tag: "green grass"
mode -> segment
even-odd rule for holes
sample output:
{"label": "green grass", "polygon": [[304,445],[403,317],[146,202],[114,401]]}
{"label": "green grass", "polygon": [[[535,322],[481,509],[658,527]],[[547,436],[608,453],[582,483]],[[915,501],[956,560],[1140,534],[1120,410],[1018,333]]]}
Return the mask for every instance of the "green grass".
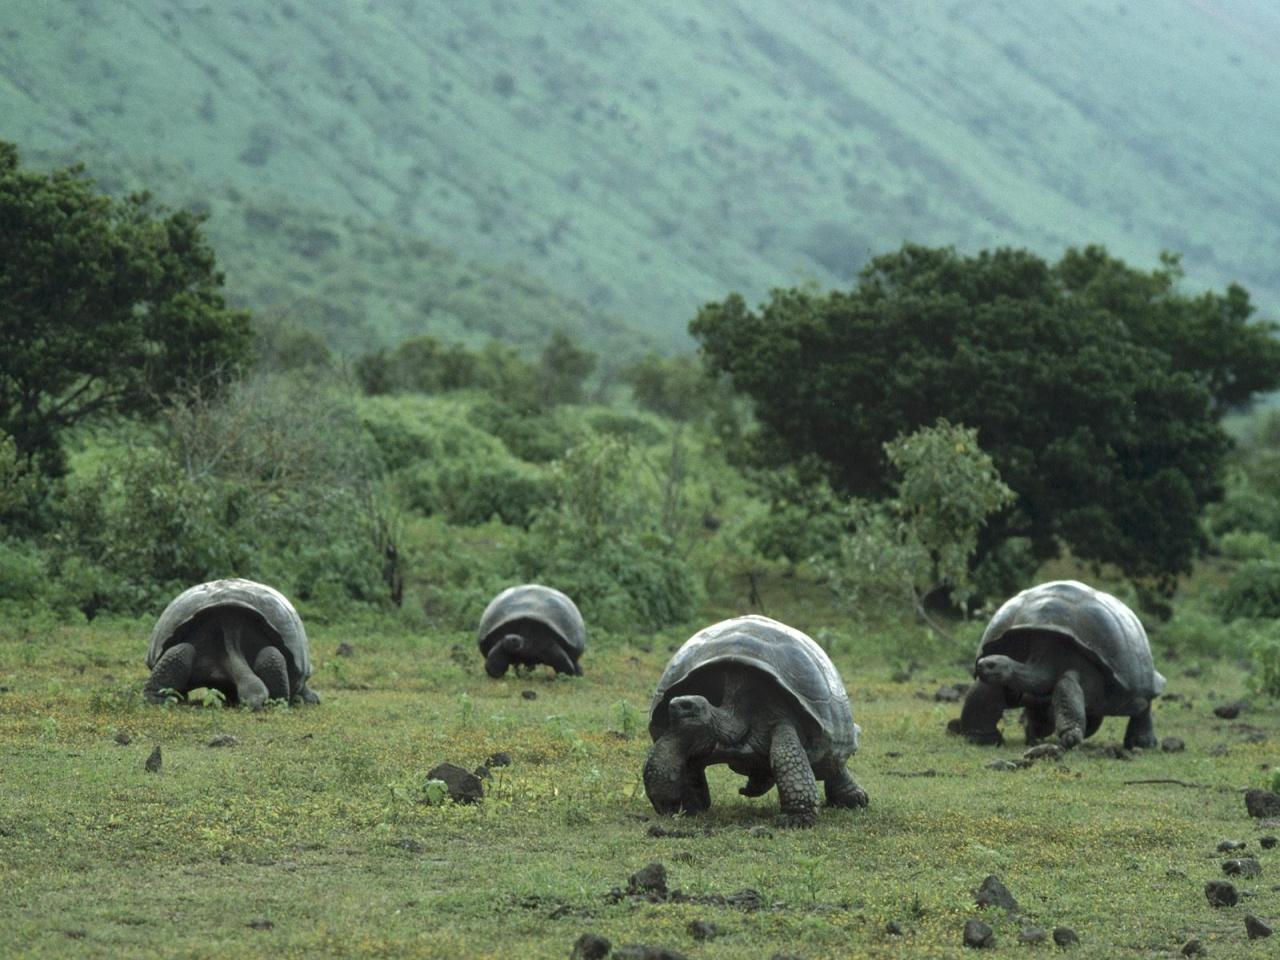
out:
{"label": "green grass", "polygon": [[[958,667],[923,668],[907,682],[892,682],[887,635],[861,640],[851,624],[834,625],[835,659],[849,687],[865,740],[849,766],[873,798],[865,811],[824,810],[816,830],[753,835],[748,828],[773,823],[777,795],[744,800],[724,767],[712,769],[713,810],[697,820],[662,822],[691,836],[650,838],[654,816],[640,785],[648,694],[679,635],[590,646],[582,680],[487,679],[468,631],[420,636],[397,626],[312,626],[319,708],[263,711],[145,706],[139,699],[148,623],[0,630],[0,886],[0,956],[315,956],[564,957],[580,933],[594,930],[620,943],[660,943],[694,957],[961,956],[960,929],[970,915],[991,921],[1004,950],[1015,948],[1019,924],[973,905],[972,891],[988,873],[1000,874],[1034,924],[1073,926],[1083,941],[1075,956],[1170,955],[1192,934],[1204,939],[1213,957],[1260,956],[1242,933],[1244,912],[1280,920],[1276,852],[1262,851],[1265,877],[1240,884],[1258,894],[1239,908],[1212,910],[1202,894],[1203,882],[1221,875],[1214,846],[1225,837],[1254,841],[1260,832],[1245,814],[1240,787],[1263,784],[1280,742],[1280,713],[1271,705],[1244,716],[1269,738],[1253,745],[1209,708],[1243,690],[1239,669],[1221,664],[1193,681],[1169,663],[1170,689],[1189,699],[1157,705],[1157,731],[1187,740],[1185,754],[1143,753],[1129,763],[1107,758],[1091,744],[1066,760],[1009,773],[984,769],[993,757],[1017,757],[1021,743],[994,750],[965,746],[942,732],[957,706],[932,701],[937,684],[965,679]],[[515,761],[497,771],[482,805],[433,807],[422,802],[425,772],[442,759],[472,767],[502,749]],[[651,903],[606,895],[654,859],[693,902]],[[759,911],[696,900],[750,887],[764,899]],[[693,918],[714,922],[723,935],[700,945],[685,930]],[[1117,744],[1122,721],[1108,720],[1094,741]],[[144,761],[158,743],[164,755],[160,774],[144,772]],[[1128,780],[1164,778],[1204,785],[1124,784]],[[224,732],[239,739],[231,748],[206,746]],[[890,919],[907,928],[901,939],[883,932]],[[334,655],[340,641],[356,648],[349,658]]]}

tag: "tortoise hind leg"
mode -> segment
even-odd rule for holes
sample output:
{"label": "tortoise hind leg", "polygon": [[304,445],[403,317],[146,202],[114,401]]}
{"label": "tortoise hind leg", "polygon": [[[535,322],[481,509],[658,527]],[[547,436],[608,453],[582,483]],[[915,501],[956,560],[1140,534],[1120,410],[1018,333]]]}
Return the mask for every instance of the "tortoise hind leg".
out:
{"label": "tortoise hind leg", "polygon": [[805,751],[795,727],[785,721],[774,728],[770,749],[770,763],[778,789],[781,808],[781,825],[788,827],[813,827],[817,821],[818,797],[816,781]]}
{"label": "tortoise hind leg", "polygon": [[169,690],[185,693],[188,688],[193,665],[196,659],[196,647],[189,643],[179,643],[169,648],[156,663],[144,688],[144,695],[150,703],[163,703],[166,696],[160,691]]}
{"label": "tortoise hind leg", "polygon": [[1155,747],[1158,741],[1154,729],[1150,706],[1141,712],[1132,716],[1128,723],[1124,740],[1124,747],[1130,749],[1137,747],[1148,749]]}
{"label": "tortoise hind leg", "polygon": [[1004,688],[978,679],[966,694],[959,725],[961,734],[972,743],[998,746],[1003,744],[1003,737],[997,727],[1007,706]]}
{"label": "tortoise hind leg", "polygon": [[553,641],[545,642],[539,652],[539,657],[543,662],[552,667],[557,674],[565,674],[571,676],[579,675],[581,672],[563,647]]}
{"label": "tortoise hind leg", "polygon": [[254,659],[253,671],[266,687],[268,699],[289,701],[290,697],[290,687],[287,664],[282,652],[276,646],[265,646]]}

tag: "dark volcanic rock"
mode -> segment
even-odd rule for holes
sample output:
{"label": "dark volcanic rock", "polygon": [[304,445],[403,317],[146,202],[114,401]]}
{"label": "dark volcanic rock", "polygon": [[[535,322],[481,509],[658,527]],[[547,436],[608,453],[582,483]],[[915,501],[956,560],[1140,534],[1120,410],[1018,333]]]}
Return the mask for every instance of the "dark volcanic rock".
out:
{"label": "dark volcanic rock", "polygon": [[1280,816],[1280,794],[1270,791],[1259,789],[1251,789],[1245,792],[1245,801],[1247,810],[1250,816],[1257,818],[1275,817]]}
{"label": "dark volcanic rock", "polygon": [[1056,761],[1061,760],[1065,753],[1064,749],[1059,744],[1049,743],[1043,743],[1032,747],[1024,752],[1023,759],[1030,761],[1046,759]]}
{"label": "dark volcanic rock", "polygon": [[718,928],[712,923],[706,921],[694,919],[688,924],[687,930],[691,937],[699,941],[709,941],[714,939],[720,932]]}
{"label": "dark volcanic rock", "polygon": [[1212,880],[1205,884],[1204,891],[1209,904],[1214,907],[1235,906],[1239,901],[1239,895],[1234,885],[1229,882],[1220,880]]}
{"label": "dark volcanic rock", "polygon": [[1242,700],[1216,706],[1213,709],[1214,714],[1219,718],[1231,720],[1235,719],[1243,712],[1247,712],[1250,706],[1248,702]]}
{"label": "dark volcanic rock", "polygon": [[1268,924],[1252,914],[1248,914],[1244,919],[1245,928],[1249,939],[1257,939],[1269,937],[1273,934],[1273,928]]}
{"label": "dark volcanic rock", "polygon": [[1160,747],[1162,751],[1171,753],[1178,752],[1183,752],[1185,749],[1185,742],[1182,738],[1174,736],[1168,736],[1161,739]]}
{"label": "dark volcanic rock", "polygon": [[1244,841],[1240,841],[1224,839],[1217,846],[1218,852],[1224,853],[1245,848],[1248,844]]}
{"label": "dark volcanic rock", "polygon": [[345,642],[341,642],[336,649],[335,655],[341,657],[350,657],[354,655],[355,651],[354,647],[350,644]]}
{"label": "dark volcanic rock", "polygon": [[964,946],[977,949],[994,948],[996,943],[993,931],[990,926],[978,919],[969,919],[965,924],[963,932],[963,942]]}
{"label": "dark volcanic rock", "polygon": [[1061,947],[1073,946],[1079,944],[1079,937],[1071,927],[1059,926],[1054,928],[1052,934],[1055,944]]}
{"label": "dark volcanic rock", "polygon": [[1011,913],[1019,912],[1019,904],[1001,880],[996,875],[988,875],[975,893],[975,901],[978,906],[997,906]]}
{"label": "dark volcanic rock", "polygon": [[1037,944],[1046,942],[1049,935],[1043,928],[1032,926],[1024,927],[1019,933],[1018,938],[1020,942],[1030,944]]}
{"label": "dark volcanic rock", "polygon": [[115,733],[114,742],[119,745],[126,746],[132,742],[132,736],[127,732],[122,730]]}
{"label": "dark volcanic rock", "polygon": [[160,773],[162,765],[162,760],[161,747],[157,745],[144,763],[144,768],[147,772],[154,773]]}
{"label": "dark volcanic rock", "polygon": [[501,751],[490,755],[484,762],[484,765],[490,769],[500,767],[510,766],[513,762],[511,754],[505,751]]}
{"label": "dark volcanic rock", "polygon": [[687,960],[684,954],[668,948],[643,944],[633,944],[620,947],[614,954],[614,960]]}
{"label": "dark volcanic rock", "polygon": [[667,873],[664,865],[659,862],[653,862],[631,875],[628,881],[628,893],[654,893],[664,896],[668,893],[667,882]]}
{"label": "dark volcanic rock", "polygon": [[218,748],[229,747],[237,745],[239,741],[234,735],[226,734],[221,734],[212,738],[208,741],[207,746],[213,748]]}
{"label": "dark volcanic rock", "polygon": [[1202,956],[1206,953],[1202,941],[1197,938],[1192,938],[1185,943],[1181,949],[1181,954],[1187,957]]}
{"label": "dark volcanic rock", "polygon": [[456,802],[465,803],[479,802],[483,797],[483,785],[481,780],[472,773],[454,764],[446,762],[438,765],[428,772],[427,780],[439,780],[445,783],[449,797]]}
{"label": "dark volcanic rock", "polygon": [[1264,849],[1272,849],[1276,847],[1277,843],[1277,837],[1270,835],[1259,837],[1259,844]]}
{"label": "dark volcanic rock", "polygon": [[600,935],[593,933],[584,933],[578,939],[573,946],[570,956],[571,960],[601,960],[608,955],[612,945],[610,940]]}
{"label": "dark volcanic rock", "polygon": [[521,692],[522,698],[529,701],[536,700],[538,696],[537,692],[531,689],[526,689]]}
{"label": "dark volcanic rock", "polygon": [[264,917],[260,917],[252,920],[246,924],[249,928],[262,931],[267,931],[274,928],[274,924],[271,920]]}
{"label": "dark volcanic rock", "polygon": [[1230,859],[1222,863],[1223,872],[1228,875],[1246,877],[1256,877],[1262,874],[1261,865],[1257,859],[1250,857]]}
{"label": "dark volcanic rock", "polygon": [[904,935],[904,929],[902,925],[899,921],[894,920],[887,923],[885,929],[885,934],[892,936],[900,936]]}

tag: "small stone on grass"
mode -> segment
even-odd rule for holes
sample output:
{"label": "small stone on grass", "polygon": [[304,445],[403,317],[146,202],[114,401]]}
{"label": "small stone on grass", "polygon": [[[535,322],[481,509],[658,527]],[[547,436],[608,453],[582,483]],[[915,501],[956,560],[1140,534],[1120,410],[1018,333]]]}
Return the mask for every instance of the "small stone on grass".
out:
{"label": "small stone on grass", "polygon": [[1230,859],[1222,863],[1222,869],[1225,874],[1233,876],[1250,877],[1256,877],[1262,874],[1261,864],[1254,858],[1248,857]]}
{"label": "small stone on grass", "polygon": [[1059,926],[1054,928],[1052,934],[1055,944],[1063,948],[1079,944],[1079,938],[1073,929],[1065,926]]}
{"label": "small stone on grass", "polygon": [[592,933],[584,933],[575,942],[570,955],[571,960],[601,960],[608,955],[612,945],[608,939],[598,934]]}
{"label": "small stone on grass", "polygon": [[1249,913],[1244,919],[1245,928],[1249,939],[1257,939],[1269,937],[1273,934],[1273,928],[1268,924],[1259,918]]}
{"label": "small stone on grass", "polygon": [[1160,747],[1163,752],[1170,753],[1183,752],[1185,749],[1185,742],[1182,738],[1174,736],[1168,736],[1161,740]]}
{"label": "small stone on grass", "polygon": [[1257,818],[1280,817],[1280,794],[1271,791],[1259,789],[1251,789],[1245,792],[1245,801],[1248,814],[1252,817]]}
{"label": "small stone on grass", "polygon": [[709,941],[715,939],[719,932],[718,928],[712,923],[706,921],[694,919],[688,924],[687,929],[690,936],[699,941]]}
{"label": "small stone on grass", "polygon": [[1236,905],[1239,901],[1239,895],[1234,885],[1229,882],[1220,880],[1211,880],[1205,884],[1204,891],[1210,905],[1216,907],[1227,907]]}
{"label": "small stone on grass", "polygon": [[162,755],[160,746],[157,745],[144,763],[144,768],[147,772],[154,773],[160,773],[162,765]]}
{"label": "small stone on grass", "polygon": [[975,919],[970,919],[965,922],[963,933],[963,942],[964,946],[976,949],[988,949],[997,946],[992,928],[981,920]]}
{"label": "small stone on grass", "polygon": [[630,876],[628,882],[628,893],[655,893],[665,896],[667,892],[667,875],[665,866],[659,862],[652,862]]}
{"label": "small stone on grass", "polygon": [[215,748],[229,747],[237,745],[239,741],[234,735],[226,734],[221,734],[211,738],[208,742],[208,747]]}
{"label": "small stone on grass", "polygon": [[1197,938],[1191,938],[1181,947],[1181,954],[1187,957],[1202,956],[1206,953],[1202,941]]}
{"label": "small stone on grass", "polygon": [[1037,944],[1046,942],[1049,935],[1043,928],[1033,926],[1029,926],[1022,929],[1019,933],[1018,938],[1020,942],[1028,944]]}
{"label": "small stone on grass", "polygon": [[975,893],[975,901],[978,906],[996,906],[1010,913],[1016,913],[1019,909],[1019,904],[997,875],[988,875]]}

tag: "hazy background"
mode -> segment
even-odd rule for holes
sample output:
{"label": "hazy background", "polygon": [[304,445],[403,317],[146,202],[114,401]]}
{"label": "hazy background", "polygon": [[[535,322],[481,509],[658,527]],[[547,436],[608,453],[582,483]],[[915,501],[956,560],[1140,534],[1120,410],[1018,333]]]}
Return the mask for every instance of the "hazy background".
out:
{"label": "hazy background", "polygon": [[168,203],[205,209],[233,301],[302,320],[349,354],[422,332],[472,342],[494,336],[533,347],[559,326],[599,351],[688,350],[686,325],[700,303],[740,290],[752,303],[776,285],[847,285],[866,258],[911,241],[959,248],[1022,245],[1055,259],[1066,246],[1099,242],[1140,269],[1153,267],[1162,248],[1182,253],[1190,286],[1243,282],[1267,315],[1280,303],[1280,181],[1273,174],[1280,151],[1280,8],[1271,0],[1162,0],[1158,3],[724,0],[395,2],[0,0],[0,136],[18,143],[28,163],[45,166],[82,159],[106,189],[146,186]]}

